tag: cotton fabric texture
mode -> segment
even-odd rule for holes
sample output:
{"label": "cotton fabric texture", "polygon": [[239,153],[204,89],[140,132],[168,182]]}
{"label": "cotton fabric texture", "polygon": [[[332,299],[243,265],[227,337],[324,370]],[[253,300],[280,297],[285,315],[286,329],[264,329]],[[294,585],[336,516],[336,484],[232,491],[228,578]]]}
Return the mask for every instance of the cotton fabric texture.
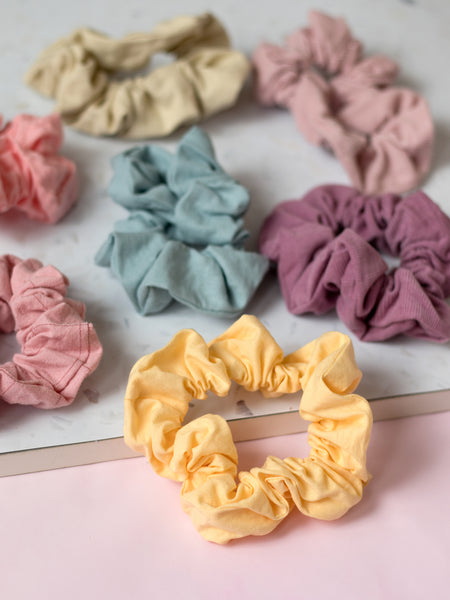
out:
{"label": "cotton fabric texture", "polygon": [[[236,100],[249,72],[249,62],[243,54],[230,48],[229,38],[221,23],[211,13],[198,16],[183,16],[161,23],[151,33],[132,33],[116,41],[95,30],[84,28],[78,29],[69,36],[58,41],[44,51],[26,75],[25,81],[37,91],[56,100],[56,111],[60,113],[65,123],[88,134],[118,136],[132,139],[166,136],[183,124],[196,122],[232,106]],[[155,53],[172,53],[175,63],[158,68],[147,74],[139,75]]]}
{"label": "cotton fabric texture", "polygon": [[[289,311],[295,314],[310,312],[321,315],[335,307],[340,318],[362,341],[380,341],[401,334],[443,343],[450,339],[450,307],[445,299],[450,295],[450,220],[427,195],[419,191],[403,198],[393,194],[378,196],[365,196],[350,187],[334,185],[316,187],[301,199],[280,203],[264,222],[260,234],[259,245],[261,252],[276,264],[281,288]],[[400,267],[389,270],[379,251],[399,257]]]}
{"label": "cotton fabric texture", "polygon": [[382,55],[363,58],[361,43],[353,37],[344,20],[313,11],[309,17],[309,26],[298,30],[288,37],[284,48],[264,42],[256,50],[253,57],[256,99],[263,105],[285,107],[291,111],[297,126],[308,141],[331,150],[342,164],[354,187],[366,193],[399,193],[415,188],[430,168],[434,131],[432,120],[425,100],[412,90],[393,86],[398,72],[397,63]]}
{"label": "cotton fabric texture", "polygon": [[[154,470],[160,475],[183,483],[181,491],[182,508],[189,515],[200,534],[207,540],[221,544],[249,535],[263,535],[272,531],[295,507],[305,515],[326,520],[337,519],[361,499],[363,489],[369,478],[366,468],[366,454],[372,423],[371,410],[367,401],[353,392],[362,376],[356,365],[351,340],[342,333],[329,332],[284,358],[281,349],[263,325],[254,316],[244,315],[223,334],[208,344],[193,330],[185,329],[176,334],[166,347],[140,359],[132,369],[125,397],[124,439],[131,448],[146,455]],[[232,380],[250,391],[260,390],[265,396],[274,397],[303,390],[299,411],[301,416],[309,421],[308,438],[311,449],[309,458],[280,458],[269,456],[262,467],[240,473],[236,483],[238,457],[229,427],[221,416],[208,414],[182,426],[191,398],[205,399],[208,389],[220,396],[227,396]]]}
{"label": "cotton fabric texture", "polygon": [[268,269],[268,260],[258,253],[245,251],[242,246],[247,237],[242,218],[249,204],[248,192],[225,172],[217,161],[210,139],[200,128],[194,127],[182,138],[175,154],[153,145],[132,148],[113,159],[114,174],[109,190],[111,197],[130,211],[127,219],[117,222],[113,231],[96,255],[95,260],[98,265],[109,267],[122,284],[137,311],[144,316],[162,311],[174,300],[190,307],[220,316],[235,316],[243,311]]}
{"label": "cotton fabric texture", "polygon": [[14,208],[25,213],[29,218],[51,224],[60,220],[78,199],[78,183],[75,163],[59,154],[63,141],[63,131],[60,117],[54,114],[43,118],[25,114],[17,116],[0,130],[0,214]]}
{"label": "cotton fabric texture", "polygon": [[85,304],[66,297],[68,279],[53,266],[44,266],[38,260],[32,259],[23,260],[11,255],[0,256],[0,333],[16,332],[17,340],[21,346],[21,352],[14,355],[12,360],[0,366],[0,398],[11,404],[22,404],[44,409],[56,408],[70,404],[74,399],[84,379],[98,366],[102,353],[102,348],[92,324],[85,322]]}

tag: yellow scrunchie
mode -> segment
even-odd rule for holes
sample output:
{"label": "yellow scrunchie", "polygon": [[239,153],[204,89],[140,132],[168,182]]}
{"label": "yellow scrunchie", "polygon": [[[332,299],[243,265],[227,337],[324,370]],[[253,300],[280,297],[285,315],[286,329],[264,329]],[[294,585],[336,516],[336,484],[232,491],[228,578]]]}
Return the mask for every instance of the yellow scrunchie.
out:
{"label": "yellow scrunchie", "polygon": [[[162,349],[140,359],[132,369],[125,397],[125,442],[136,451],[145,453],[154,469],[159,475],[183,482],[181,494],[182,506],[202,536],[211,542],[222,543],[248,535],[263,535],[273,530],[295,505],[305,515],[328,520],[340,517],[361,498],[363,488],[369,478],[365,463],[372,422],[371,410],[366,399],[351,393],[359,382],[361,374],[356,365],[351,341],[346,335],[335,332],[327,333],[286,357],[271,335],[254,316],[244,315],[223,334],[207,345],[199,334],[192,330],[182,330]],[[208,389],[220,396],[227,395],[232,379],[250,391],[258,390],[271,397],[303,390],[300,415],[311,423],[308,429],[311,452],[307,459],[268,457],[262,467],[239,473],[239,485],[236,485],[237,453],[229,427],[222,416],[207,414],[181,427],[191,398],[205,399]]]}
{"label": "yellow scrunchie", "polygon": [[[229,48],[230,42],[222,24],[211,13],[198,16],[183,16],[161,23],[150,33],[134,33],[115,41],[94,30],[82,28],[53,44],[42,53],[25,77],[26,83],[42,94],[56,99],[56,110],[60,112],[64,121],[75,128],[93,135],[118,135],[128,138],[143,138],[167,135],[184,123],[192,123],[233,105],[249,73],[249,62],[243,54]],[[114,73],[131,73],[146,66],[150,58],[157,52],[173,53],[178,60],[172,64],[158,68],[145,76],[120,80],[110,80]]]}

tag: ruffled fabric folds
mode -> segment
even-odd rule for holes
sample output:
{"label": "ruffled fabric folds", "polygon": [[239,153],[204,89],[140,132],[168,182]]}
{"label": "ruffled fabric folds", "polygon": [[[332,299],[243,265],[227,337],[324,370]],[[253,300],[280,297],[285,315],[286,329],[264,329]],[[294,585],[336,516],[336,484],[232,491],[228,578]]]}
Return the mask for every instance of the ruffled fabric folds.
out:
{"label": "ruffled fabric folds", "polygon": [[[249,62],[243,54],[230,48],[228,36],[222,25],[213,15],[207,13],[199,16],[183,16],[161,23],[151,33],[132,33],[116,41],[99,32],[85,28],[78,29],[69,36],[58,41],[44,51],[26,75],[26,82],[37,91],[56,100],[56,109],[62,116],[64,122],[79,130],[94,135],[114,135],[134,139],[167,135],[183,124],[195,122],[232,106],[235,102],[249,72]],[[145,67],[154,54],[163,52],[173,54],[176,62],[158,68],[146,75],[136,76],[137,72]],[[119,79],[117,74],[130,76]]]}
{"label": "ruffled fabric folds", "polygon": [[[276,263],[281,289],[289,311],[295,314],[310,312],[321,315],[335,307],[340,318],[363,341],[380,341],[401,334],[443,343],[450,339],[450,307],[445,299],[450,295],[450,220],[430,198],[420,191],[403,198],[393,194],[382,196],[366,196],[347,186],[329,185],[315,188],[299,200],[293,200],[279,204],[264,223],[260,233],[259,247],[262,253]],[[379,252],[387,253],[399,258],[400,265],[390,271]]]}
{"label": "ruffled fabric folds", "polygon": [[261,44],[254,53],[253,60],[256,76],[255,91],[260,103],[267,106],[277,105],[290,109],[298,127],[308,141],[331,150],[342,164],[356,188],[366,193],[403,192],[414,188],[430,169],[434,134],[434,128],[427,104],[421,96],[409,89],[393,87],[398,70],[396,63],[385,56],[362,57],[362,44],[353,37],[344,20],[313,11],[310,14],[310,26],[296,31],[287,40],[284,48],[266,43]]}
{"label": "ruffled fabric folds", "polygon": [[[180,330],[166,347],[140,359],[131,371],[125,398],[124,441],[135,450],[145,454],[155,471],[162,476],[182,482],[181,499],[183,509],[205,539],[221,544],[248,535],[264,535],[273,530],[295,507],[307,516],[329,520],[338,518],[361,499],[363,489],[370,477],[366,469],[366,453],[372,425],[371,410],[366,400],[353,393],[362,375],[356,366],[351,340],[341,333],[329,332],[286,357],[269,333],[254,316],[244,315],[223,334],[208,344],[193,330]],[[239,473],[237,484],[237,453],[227,422],[221,416],[208,414],[182,426],[191,398],[205,399],[209,390],[220,396],[227,396],[232,380],[251,391],[260,390],[265,395],[274,397],[303,390],[299,412],[302,417],[311,422],[308,429],[311,450],[308,458],[278,458],[269,456],[262,467]]]}
{"label": "ruffled fabric folds", "polygon": [[0,332],[7,333],[16,332],[17,340],[21,347],[21,352],[14,355],[12,360],[0,366],[0,398],[11,404],[24,404],[46,409],[68,405],[73,401],[83,380],[98,366],[102,353],[102,348],[92,324],[84,321],[85,311],[84,304],[66,297],[68,279],[52,266],[44,266],[36,259],[23,260],[11,255],[5,255],[0,258]]}
{"label": "ruffled fabric folds", "polygon": [[54,114],[46,117],[39,117],[23,114],[17,116],[0,131],[0,214],[14,208],[23,212],[31,219],[48,223],[55,223],[65,215],[78,198],[78,184],[75,163],[58,154],[63,142],[63,131],[60,117]]}
{"label": "ruffled fabric folds", "polygon": [[246,251],[241,247],[248,234],[244,229],[243,216],[249,204],[248,191],[226,174],[217,161],[209,138],[200,128],[192,128],[182,139],[175,155],[155,146],[134,147],[113,159],[114,174],[109,191],[113,199],[130,211],[129,217],[116,223],[112,232],[95,257],[96,264],[110,267],[115,276],[119,279],[138,312],[144,315],[160,312],[175,299],[182,304],[221,316],[233,316],[242,312],[267,271],[269,261],[260,254]]}

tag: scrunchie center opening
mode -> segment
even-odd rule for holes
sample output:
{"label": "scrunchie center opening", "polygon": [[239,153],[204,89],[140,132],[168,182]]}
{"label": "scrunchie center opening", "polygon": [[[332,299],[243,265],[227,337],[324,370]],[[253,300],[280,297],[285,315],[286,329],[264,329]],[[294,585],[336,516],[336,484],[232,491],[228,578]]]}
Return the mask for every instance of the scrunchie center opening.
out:
{"label": "scrunchie center opening", "polygon": [[0,364],[4,364],[8,362],[12,361],[14,355],[21,352],[21,348],[17,340],[15,332],[10,333],[6,333],[0,332]]}
{"label": "scrunchie center opening", "polygon": [[146,77],[158,69],[172,65],[176,62],[176,58],[173,54],[162,52],[157,52],[151,56],[147,64],[143,67],[135,71],[130,78],[130,71],[118,71],[110,74],[110,80],[118,82],[133,80],[135,80]]}
{"label": "scrunchie center opening", "polygon": [[[325,83],[330,83],[333,79],[338,73],[329,71],[323,66],[319,64],[315,63],[309,66],[309,70],[318,75]],[[305,70],[299,61],[299,66],[298,70],[299,76]]]}
{"label": "scrunchie center opening", "polygon": [[380,255],[384,262],[386,263],[387,267],[387,271],[388,273],[392,273],[396,270],[401,266],[401,260],[399,256],[395,256],[384,252],[380,252]]}
{"label": "scrunchie center opening", "polygon": [[386,229],[388,225],[387,221],[381,216],[377,214],[375,231],[371,228],[366,229],[364,221],[365,215],[364,211],[361,210],[354,213],[344,211],[340,216],[334,215],[330,219],[330,215],[318,215],[318,222],[323,225],[331,229],[335,238],[337,238],[348,229],[354,230],[369,244],[377,251],[387,266],[386,272],[390,273],[402,266],[402,244],[398,246],[399,253],[393,252],[386,238]]}
{"label": "scrunchie center opening", "polygon": [[[211,391],[207,391],[206,395],[206,399],[199,399],[193,398],[189,403],[189,408],[184,421],[186,423],[190,422],[208,413],[214,414],[219,413],[227,420],[243,419],[254,417],[255,414],[262,415],[273,413],[274,398],[267,398],[258,390],[254,391],[250,391],[243,386],[232,380],[228,393],[224,396],[219,396]],[[296,392],[284,394],[275,401],[279,403],[279,411],[296,411],[301,400],[302,390]],[[258,405],[256,413],[254,404]]]}

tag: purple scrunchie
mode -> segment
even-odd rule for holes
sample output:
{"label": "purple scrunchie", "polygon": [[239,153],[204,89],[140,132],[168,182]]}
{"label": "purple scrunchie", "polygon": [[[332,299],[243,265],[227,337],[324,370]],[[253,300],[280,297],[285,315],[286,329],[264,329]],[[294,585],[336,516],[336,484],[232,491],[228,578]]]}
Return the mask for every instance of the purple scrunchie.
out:
{"label": "purple scrunchie", "polygon": [[[450,307],[445,300],[450,294],[450,220],[424,192],[418,191],[404,198],[397,195],[365,196],[351,187],[336,185],[326,185],[315,188],[301,199],[280,203],[264,222],[260,235],[259,244],[261,253],[278,264],[278,275],[282,291],[289,311],[295,314],[310,312],[324,314],[335,306],[339,317],[361,340],[370,341],[384,340],[400,334],[442,342],[450,340]],[[401,262],[399,267],[389,271],[378,251],[398,256]]]}

